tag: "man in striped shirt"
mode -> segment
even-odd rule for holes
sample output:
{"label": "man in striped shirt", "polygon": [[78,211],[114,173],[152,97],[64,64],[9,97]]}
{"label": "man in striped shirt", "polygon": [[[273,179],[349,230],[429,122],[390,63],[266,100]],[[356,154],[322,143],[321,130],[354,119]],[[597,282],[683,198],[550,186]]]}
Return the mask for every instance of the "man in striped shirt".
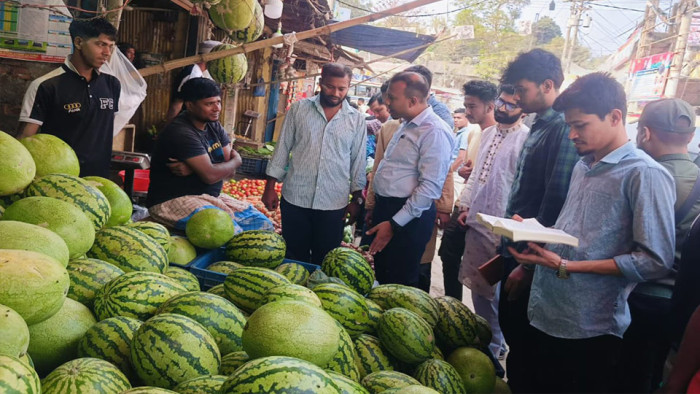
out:
{"label": "man in striped shirt", "polygon": [[[352,74],[350,67],[335,63],[329,63],[323,66],[320,84],[321,91],[319,95],[294,103],[288,112],[273,157],[266,168],[267,181],[262,201],[270,211],[280,205],[282,217],[282,234],[287,244],[287,257],[319,265],[327,252],[341,244],[346,214],[350,215],[349,222],[354,222],[364,203],[361,193],[366,182],[366,123],[363,114],[349,106],[346,100]],[[284,182],[281,202],[274,189],[276,182]],[[348,204],[348,197],[351,193],[352,197]]]}

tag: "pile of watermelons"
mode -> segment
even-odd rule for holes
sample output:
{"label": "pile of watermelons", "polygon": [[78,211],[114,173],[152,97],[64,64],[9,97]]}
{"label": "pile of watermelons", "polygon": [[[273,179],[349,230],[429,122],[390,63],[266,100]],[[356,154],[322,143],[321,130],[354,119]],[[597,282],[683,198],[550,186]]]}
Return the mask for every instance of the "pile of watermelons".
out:
{"label": "pile of watermelons", "polygon": [[[194,216],[186,237],[172,237],[164,226],[149,222],[130,223],[131,202],[114,183],[102,178],[79,178],[76,155],[57,138],[42,134],[19,141],[0,131],[0,331],[0,393],[315,393],[454,393],[493,392],[503,389],[490,360],[482,351],[492,337],[488,325],[457,299],[446,297],[433,298],[419,289],[397,285],[374,286],[374,273],[362,255],[348,248],[336,248],[325,257],[321,269],[311,273],[301,264],[282,263],[287,245],[275,232],[249,231],[234,235],[230,217],[213,212]],[[191,261],[196,254],[191,242],[203,247],[224,247],[227,260],[214,263],[209,269],[227,274],[225,282],[204,292],[194,274],[169,264]]]}

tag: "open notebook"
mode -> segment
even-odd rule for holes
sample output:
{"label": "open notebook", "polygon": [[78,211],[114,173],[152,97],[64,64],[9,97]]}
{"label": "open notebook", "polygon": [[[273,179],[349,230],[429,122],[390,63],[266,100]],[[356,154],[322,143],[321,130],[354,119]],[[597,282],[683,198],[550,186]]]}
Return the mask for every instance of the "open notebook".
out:
{"label": "open notebook", "polygon": [[482,224],[494,233],[511,239],[516,242],[525,241],[554,244],[565,244],[578,248],[579,242],[577,238],[561,230],[546,227],[541,224],[534,218],[525,219],[521,222],[511,219],[497,217],[481,213],[477,213],[477,221]]}

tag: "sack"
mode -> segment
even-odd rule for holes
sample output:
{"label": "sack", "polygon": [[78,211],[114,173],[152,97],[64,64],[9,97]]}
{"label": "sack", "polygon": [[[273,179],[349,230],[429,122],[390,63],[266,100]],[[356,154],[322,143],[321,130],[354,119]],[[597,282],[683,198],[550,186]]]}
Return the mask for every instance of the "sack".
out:
{"label": "sack", "polygon": [[101,67],[99,71],[115,76],[120,82],[121,86],[120,97],[118,105],[118,111],[115,115],[114,124],[114,136],[116,136],[129,121],[133,116],[140,105],[145,98],[147,93],[147,85],[144,79],[133,65],[119,49],[115,48],[110,60]]}
{"label": "sack", "polygon": [[237,225],[239,225],[244,231],[255,230],[261,230],[274,231],[274,225],[264,214],[252,206],[249,206],[248,208],[242,211],[233,213]]}

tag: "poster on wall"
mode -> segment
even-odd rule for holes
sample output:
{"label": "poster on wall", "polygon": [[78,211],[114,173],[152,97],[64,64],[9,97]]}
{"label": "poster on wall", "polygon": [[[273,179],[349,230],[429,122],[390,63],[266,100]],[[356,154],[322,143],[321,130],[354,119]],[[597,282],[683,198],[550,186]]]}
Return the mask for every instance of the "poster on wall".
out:
{"label": "poster on wall", "polygon": [[62,63],[67,55],[72,52],[72,45],[68,27],[72,19],[68,10],[61,0],[24,0],[20,2],[0,1],[0,58],[10,58],[23,60]]}
{"label": "poster on wall", "polygon": [[631,86],[627,101],[650,101],[664,97],[664,91],[668,77],[673,56],[673,52],[667,52],[638,59],[632,62],[630,72]]}

